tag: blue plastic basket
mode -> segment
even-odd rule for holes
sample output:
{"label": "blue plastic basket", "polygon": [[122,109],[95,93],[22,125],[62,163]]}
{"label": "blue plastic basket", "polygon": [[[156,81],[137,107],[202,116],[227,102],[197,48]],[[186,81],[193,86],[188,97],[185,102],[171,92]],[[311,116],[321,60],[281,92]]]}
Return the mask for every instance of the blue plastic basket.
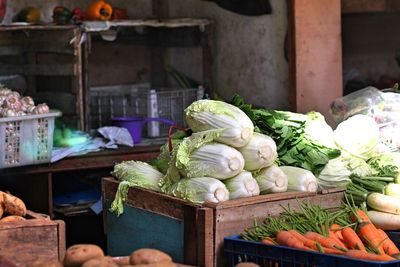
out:
{"label": "blue plastic basket", "polygon": [[232,267],[241,262],[253,262],[258,264],[263,267],[287,267],[291,266],[306,267],[377,267],[383,266],[388,267],[400,267],[400,260],[388,262],[376,262],[354,259],[342,256],[330,255],[290,248],[282,246],[268,245],[258,242],[247,241],[238,236],[225,237],[224,242],[224,248],[227,264],[224,266],[232,266]]}

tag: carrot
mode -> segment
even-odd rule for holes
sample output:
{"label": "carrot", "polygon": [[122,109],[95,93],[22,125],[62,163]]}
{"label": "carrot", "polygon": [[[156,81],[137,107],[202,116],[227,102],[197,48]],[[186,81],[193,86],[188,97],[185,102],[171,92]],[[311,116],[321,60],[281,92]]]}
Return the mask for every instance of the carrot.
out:
{"label": "carrot", "polygon": [[320,250],[322,249],[318,247],[315,241],[307,238],[298,232],[299,231],[294,230],[290,230],[287,232],[289,232],[295,237],[302,242],[303,242],[304,246],[305,246],[313,250],[319,252],[323,252]]}
{"label": "carrot", "polygon": [[358,225],[357,233],[360,238],[363,242],[365,244],[369,247],[374,250],[379,254],[385,254],[385,252],[383,248],[383,240],[385,239],[381,238],[381,237],[376,228],[371,222],[364,222]]}
{"label": "carrot", "polygon": [[331,231],[333,231],[340,241],[343,242],[343,238],[341,230],[342,230],[342,227],[340,225],[336,224],[332,224],[329,229]]}
{"label": "carrot", "polygon": [[276,236],[276,240],[278,244],[294,248],[306,250],[312,250],[304,245],[303,242],[302,242],[290,233],[291,232],[285,231],[279,231]]}
{"label": "carrot", "polygon": [[395,260],[394,258],[386,254],[379,255],[360,250],[348,250],[344,255],[349,257],[354,258],[365,260],[376,261],[390,261]]}
{"label": "carrot", "polygon": [[338,245],[341,247],[346,248],[346,246],[333,231],[329,231],[329,238],[333,239],[336,243]]}
{"label": "carrot", "polygon": [[356,212],[357,215],[356,215],[353,213],[351,213],[350,218],[352,222],[371,222],[368,216],[363,210],[359,209],[357,209]]}
{"label": "carrot", "polygon": [[315,232],[308,232],[304,234],[304,236],[312,240],[316,241],[324,247],[329,248],[337,249],[342,251],[346,251],[346,248],[340,246],[332,239],[319,234]]}
{"label": "carrot", "polygon": [[342,229],[342,233],[346,247],[350,249],[356,249],[364,251],[366,251],[365,247],[362,241],[354,230],[350,227],[346,227]]}
{"label": "carrot", "polygon": [[386,254],[391,255],[400,253],[399,249],[398,248],[394,243],[382,229],[377,229],[377,230],[380,235],[383,240],[384,238],[383,245],[383,250],[384,250]]}
{"label": "carrot", "polygon": [[262,243],[272,245],[276,245],[277,243],[270,237],[266,237],[262,239],[261,242]]}

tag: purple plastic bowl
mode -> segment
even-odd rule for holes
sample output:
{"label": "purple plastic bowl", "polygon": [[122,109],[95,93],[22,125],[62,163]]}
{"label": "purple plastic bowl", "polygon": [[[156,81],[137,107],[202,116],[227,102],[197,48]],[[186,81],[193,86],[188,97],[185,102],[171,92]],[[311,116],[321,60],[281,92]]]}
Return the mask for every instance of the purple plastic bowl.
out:
{"label": "purple plastic bowl", "polygon": [[153,118],[133,117],[113,117],[112,120],[114,126],[126,128],[132,137],[134,144],[137,144],[141,142],[142,136],[143,125],[148,122],[153,121],[157,121],[163,123],[165,123],[170,125],[174,125],[176,124],[172,121],[168,119],[162,118]]}

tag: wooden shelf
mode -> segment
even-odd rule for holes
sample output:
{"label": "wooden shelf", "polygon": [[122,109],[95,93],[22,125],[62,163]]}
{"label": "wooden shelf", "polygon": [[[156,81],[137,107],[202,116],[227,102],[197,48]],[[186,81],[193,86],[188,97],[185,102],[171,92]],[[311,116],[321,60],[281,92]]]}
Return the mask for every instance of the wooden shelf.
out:
{"label": "wooden shelf", "polygon": [[46,24],[25,24],[27,25],[19,24],[3,24],[5,25],[0,25],[0,31],[6,31],[25,30],[73,30],[71,29],[79,28],[79,26],[75,25],[66,25]]}
{"label": "wooden shelf", "polygon": [[341,3],[342,14],[351,14],[374,13],[389,13],[400,12],[400,1],[396,0],[372,0],[374,1],[368,0],[342,0]]}

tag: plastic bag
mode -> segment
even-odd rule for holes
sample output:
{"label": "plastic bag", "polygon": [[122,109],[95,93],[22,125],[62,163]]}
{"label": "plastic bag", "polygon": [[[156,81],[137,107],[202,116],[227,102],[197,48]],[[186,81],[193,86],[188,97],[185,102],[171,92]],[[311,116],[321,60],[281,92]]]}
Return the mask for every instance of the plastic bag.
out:
{"label": "plastic bag", "polygon": [[384,107],[384,100],[383,93],[375,87],[370,86],[347,95],[337,99],[333,101],[330,108],[330,112],[336,122],[339,123],[354,115],[359,114],[369,115],[373,117],[377,112],[383,111]]}
{"label": "plastic bag", "polygon": [[127,129],[126,128],[116,127],[102,127],[97,130],[97,131],[106,138],[118,144],[133,147],[133,140],[131,135]]}

